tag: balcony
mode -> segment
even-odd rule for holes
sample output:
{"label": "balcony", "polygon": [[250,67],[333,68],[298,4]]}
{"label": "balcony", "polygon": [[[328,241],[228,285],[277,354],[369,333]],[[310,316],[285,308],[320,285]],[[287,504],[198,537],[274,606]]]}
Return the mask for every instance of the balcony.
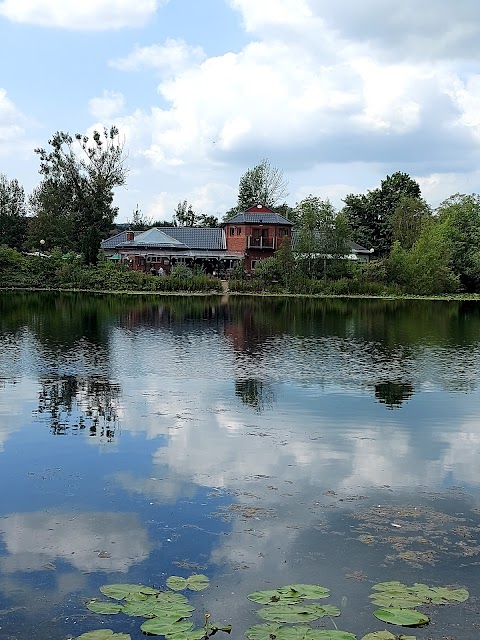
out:
{"label": "balcony", "polygon": [[275,247],[275,237],[261,237],[247,236],[247,247],[248,249],[252,248],[257,249],[264,249],[273,250]]}

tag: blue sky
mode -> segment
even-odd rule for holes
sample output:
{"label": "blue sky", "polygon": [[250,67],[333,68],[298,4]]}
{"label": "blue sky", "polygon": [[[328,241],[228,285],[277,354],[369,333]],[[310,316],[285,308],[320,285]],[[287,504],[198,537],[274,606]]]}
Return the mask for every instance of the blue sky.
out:
{"label": "blue sky", "polygon": [[434,205],[454,192],[470,193],[479,191],[480,99],[480,3],[476,0],[405,0],[401,3],[383,0],[223,0],[0,0],[0,172],[21,182],[28,193],[39,183],[38,160],[32,149],[44,145],[57,129],[76,133],[116,123],[125,142],[130,170],[126,187],[115,192],[120,221],[128,220],[137,204],[147,217],[171,219],[177,201],[187,199],[198,212],[222,216],[235,202],[240,175],[265,157],[284,171],[289,187],[291,206],[310,193],[331,199],[338,208],[345,194],[375,188],[388,173],[405,170],[419,181],[425,198]]}

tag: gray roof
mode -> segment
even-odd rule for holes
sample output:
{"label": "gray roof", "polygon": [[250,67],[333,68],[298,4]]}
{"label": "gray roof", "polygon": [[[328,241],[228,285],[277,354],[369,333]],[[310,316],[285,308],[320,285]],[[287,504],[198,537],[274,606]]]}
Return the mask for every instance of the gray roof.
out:
{"label": "gray roof", "polygon": [[101,246],[105,249],[114,249],[118,247],[129,247],[142,246],[156,248],[164,247],[182,249],[214,250],[221,251],[226,249],[225,230],[221,228],[179,227],[162,227],[160,228],[152,228],[146,231],[140,232],[135,232],[134,240],[126,241],[126,232],[122,232],[102,242]]}
{"label": "gray roof", "polygon": [[167,234],[191,248],[196,249],[226,250],[225,231],[221,228],[197,227],[165,227],[163,229]]}
{"label": "gray roof", "polygon": [[[361,253],[370,254],[370,250],[352,241],[349,242],[350,248],[352,253]],[[292,249],[296,249],[295,248],[299,235],[299,231],[294,229],[292,232]],[[318,237],[318,232],[317,235]]]}
{"label": "gray roof", "polygon": [[239,212],[221,224],[241,224],[250,223],[257,224],[261,223],[266,224],[276,224],[286,226],[293,226],[293,223],[284,217],[276,213],[264,212]]}
{"label": "gray roof", "polygon": [[101,247],[104,249],[115,249],[118,245],[126,240],[126,231],[122,231],[101,242]]}
{"label": "gray roof", "polygon": [[187,246],[161,229],[157,228],[152,228],[145,231],[135,233],[134,240],[126,240],[119,245],[122,246],[126,246],[130,247],[137,246],[141,246],[173,248],[187,248]]}

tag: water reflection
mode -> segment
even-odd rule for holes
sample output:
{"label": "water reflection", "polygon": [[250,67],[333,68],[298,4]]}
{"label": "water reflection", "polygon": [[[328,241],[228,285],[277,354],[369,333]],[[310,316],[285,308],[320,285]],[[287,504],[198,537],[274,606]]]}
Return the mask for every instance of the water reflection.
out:
{"label": "water reflection", "polygon": [[[202,565],[220,588],[202,595],[204,605],[219,622],[231,613],[240,632],[255,619],[244,595],[260,587],[298,582],[325,582],[333,590],[334,605],[346,598],[345,617],[353,632],[371,631],[371,612],[358,606],[359,594],[367,603],[369,585],[360,578],[472,583],[479,550],[472,541],[479,526],[480,395],[478,391],[480,344],[480,305],[461,303],[323,300],[56,296],[4,294],[0,304],[0,386],[0,482],[7,487],[0,512],[0,601],[15,605],[32,597],[34,583],[49,592],[49,606],[71,597],[78,615],[83,597],[93,596],[103,580],[157,583],[170,573]],[[435,516],[439,529],[422,520],[423,538],[408,521],[410,507]],[[380,523],[373,517],[379,504],[392,508]],[[415,561],[422,550],[433,554],[435,564]],[[85,631],[95,627],[93,618],[81,619]],[[457,638],[443,618],[441,632]],[[458,555],[440,549],[443,537]],[[458,484],[468,493],[448,491]],[[443,531],[442,517],[454,531]],[[106,447],[89,447],[99,440]]]}
{"label": "water reflection", "polygon": [[54,380],[48,379],[39,381],[41,386],[39,397],[38,415],[47,420],[53,435],[64,435],[68,433],[76,434],[84,430],[92,437],[109,442],[113,440],[119,421],[119,405],[120,385],[111,383],[107,378],[96,376],[82,379],[76,376],[67,376],[66,378]]}
{"label": "water reflection", "polygon": [[54,570],[56,561],[63,561],[83,572],[101,571],[106,572],[127,572],[132,565],[140,562],[148,557],[151,547],[147,532],[135,514],[121,513],[61,513],[30,512],[7,515],[0,520],[0,534],[7,554],[0,558],[0,571],[8,573],[44,570]]}

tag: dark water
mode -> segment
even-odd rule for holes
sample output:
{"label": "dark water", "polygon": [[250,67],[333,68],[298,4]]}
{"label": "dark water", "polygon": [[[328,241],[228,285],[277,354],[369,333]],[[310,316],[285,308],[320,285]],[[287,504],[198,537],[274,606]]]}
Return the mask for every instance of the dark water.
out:
{"label": "dark water", "polygon": [[104,583],[127,582],[163,586],[168,575],[208,574],[211,588],[192,596],[200,625],[205,611],[216,621],[232,623],[237,640],[249,625],[261,622],[245,595],[258,589],[311,581],[332,589],[331,603],[343,609],[337,627],[361,635],[388,626],[375,620],[368,598],[374,582],[390,580],[465,585],[472,594],[466,604],[430,608],[431,625],[414,631],[417,638],[477,639],[480,626],[478,581],[480,562],[480,305],[472,303],[377,301],[102,297],[71,295],[2,293],[0,303],[0,639],[61,639],[104,626],[142,638],[139,619],[91,614],[83,605]]}

